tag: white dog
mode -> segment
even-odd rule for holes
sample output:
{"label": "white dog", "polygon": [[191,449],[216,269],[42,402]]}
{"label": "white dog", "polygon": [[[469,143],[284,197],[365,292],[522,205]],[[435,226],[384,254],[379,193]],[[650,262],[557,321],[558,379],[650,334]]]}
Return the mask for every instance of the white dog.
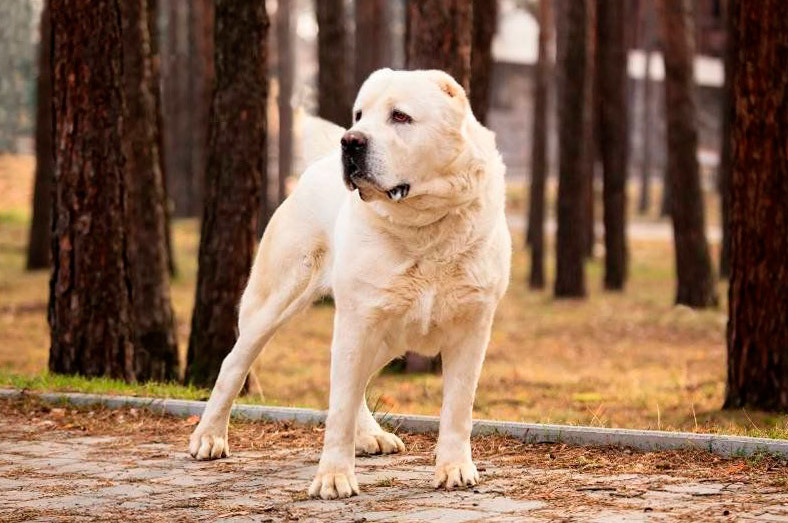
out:
{"label": "white dog", "polygon": [[408,350],[432,356],[442,354],[444,389],[436,456],[435,486],[449,489],[478,483],[478,472],[472,460],[470,441],[473,402],[497,304],[508,284],[512,243],[504,214],[504,167],[492,134],[475,119],[463,88],[443,71],[394,71],[386,69],[373,73],[362,86],[353,109],[353,127],[343,135],[339,150],[308,167],[291,196],[277,210],[264,233],[239,310],[239,338],[224,362],[202,419],[190,439],[190,454],[198,459],[214,459],[229,455],[227,431],[231,406],[252,364],[276,329],[322,294],[333,292],[336,306],[331,354],[330,392],[323,451],[309,495],[325,499],[344,498],[360,492],[354,473],[355,454],[395,453],[406,450],[400,438],[380,428],[367,406],[364,395],[367,383],[376,371]]}

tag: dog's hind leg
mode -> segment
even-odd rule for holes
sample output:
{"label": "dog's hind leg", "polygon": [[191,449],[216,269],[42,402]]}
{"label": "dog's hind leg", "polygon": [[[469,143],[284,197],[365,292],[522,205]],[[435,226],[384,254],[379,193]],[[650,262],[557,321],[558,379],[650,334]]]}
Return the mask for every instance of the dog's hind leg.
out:
{"label": "dog's hind leg", "polygon": [[277,328],[298,312],[308,307],[319,292],[326,264],[326,247],[320,236],[305,228],[295,231],[285,229],[284,224],[292,218],[285,202],[279,212],[275,214],[262,240],[239,310],[239,336],[232,350],[223,361],[218,377],[200,422],[190,438],[189,453],[199,460],[215,459],[229,455],[227,432],[232,402],[240,391],[251,366]]}
{"label": "dog's hind leg", "polygon": [[[362,399],[358,414],[356,425],[355,444],[355,452],[357,456],[365,455],[388,454],[403,452],[406,450],[405,445],[399,437],[382,429],[370,410],[367,403],[365,394]],[[381,368],[385,366],[391,359],[383,350],[380,357],[375,366]]]}

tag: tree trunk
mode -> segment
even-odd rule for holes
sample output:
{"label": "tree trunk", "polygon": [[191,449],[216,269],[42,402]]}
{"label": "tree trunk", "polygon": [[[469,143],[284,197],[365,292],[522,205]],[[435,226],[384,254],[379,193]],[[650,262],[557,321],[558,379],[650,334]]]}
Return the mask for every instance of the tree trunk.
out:
{"label": "tree trunk", "polygon": [[726,278],[730,277],[730,193],[732,160],[731,139],[731,128],[735,110],[732,78],[734,74],[735,54],[737,50],[736,35],[737,31],[731,14],[734,0],[730,0],[726,10],[727,28],[725,56],[724,60],[725,74],[725,81],[723,91],[722,114],[723,119],[721,134],[720,158],[718,172],[718,190],[720,197],[722,236],[719,265],[721,277]]}
{"label": "tree trunk", "polygon": [[45,2],[41,15],[37,88],[35,144],[36,164],[33,203],[33,215],[29,235],[27,263],[27,270],[45,269],[50,267],[51,218],[52,214],[52,197],[54,181],[54,153],[52,141],[52,67],[51,58],[52,46],[49,4]]}
{"label": "tree trunk", "polygon": [[471,58],[472,9],[470,0],[408,0],[407,8],[405,44],[406,48],[406,68],[411,70],[418,69],[441,69],[452,75],[470,95]]}
{"label": "tree trunk", "polygon": [[653,115],[653,87],[654,83],[652,79],[654,43],[652,15],[648,7],[648,3],[644,1],[642,9],[646,12],[643,13],[644,21],[643,37],[644,41],[643,50],[645,54],[645,69],[643,81],[643,92],[642,109],[643,113],[642,126],[642,139],[641,184],[638,210],[640,214],[647,214],[651,206],[652,137]]}
{"label": "tree trunk", "polygon": [[587,61],[587,8],[585,1],[567,1],[563,6],[565,41],[559,66],[561,70],[559,114],[559,133],[560,165],[557,210],[556,275],[554,290],[556,297],[584,297],[586,293],[584,258],[587,241],[586,223],[587,219],[585,202],[587,169],[584,160],[584,143],[577,138],[584,136],[584,125],[590,108],[587,102],[585,85]]}
{"label": "tree trunk", "polygon": [[190,216],[199,216],[202,210],[202,202],[206,168],[211,97],[213,85],[213,0],[190,0],[188,11],[188,33],[189,37],[188,58],[188,68],[189,72],[187,86],[190,102],[184,119],[188,124],[188,149],[186,153],[190,155],[188,162],[190,171],[189,178],[191,186]]}
{"label": "tree trunk", "polygon": [[276,29],[278,60],[278,68],[279,94],[278,99],[279,121],[278,146],[278,180],[277,203],[281,204],[286,196],[286,179],[293,174],[293,116],[292,99],[294,76],[294,38],[291,19],[291,5],[289,0],[285,0],[278,3]]}
{"label": "tree trunk", "polygon": [[119,2],[107,0],[52,0],[50,5],[53,36],[54,78],[55,172],[56,187],[52,247],[53,270],[50,286],[49,319],[51,330],[50,371],[133,380],[133,317],[125,219],[126,195],[122,150],[123,94],[122,81],[123,59]]}
{"label": "tree trunk", "polygon": [[553,37],[553,20],[551,0],[539,0],[539,46],[535,85],[532,149],[532,163],[530,201],[528,213],[528,243],[531,249],[531,265],[529,281],[530,288],[544,289],[544,232],[545,186],[548,170],[549,133],[548,127],[549,89],[552,67],[550,55]]}
{"label": "tree trunk", "polygon": [[158,24],[159,16],[159,0],[147,0],[148,30],[150,38],[151,56],[151,87],[155,105],[156,123],[154,130],[156,145],[158,149],[158,161],[162,182],[162,189],[164,193],[165,235],[167,262],[169,274],[175,276],[177,269],[172,248],[171,207],[171,202],[167,192],[167,181],[165,152],[163,133],[164,128],[162,106],[162,96],[160,39]]}
{"label": "tree trunk", "polygon": [[583,115],[583,163],[585,170],[583,178],[584,186],[584,208],[585,218],[583,222],[586,234],[584,250],[585,257],[592,258],[596,241],[595,232],[595,187],[597,159],[599,152],[597,137],[598,133],[597,126],[599,119],[598,114],[600,110],[596,82],[597,73],[596,68],[597,40],[597,0],[586,0],[586,64],[584,90],[585,101],[583,105],[587,108]]}
{"label": "tree trunk", "polygon": [[[441,69],[452,75],[455,79],[466,91],[470,90],[472,22],[471,0],[407,0],[405,45],[407,69]],[[438,372],[441,366],[441,357],[430,358],[410,352],[405,355],[405,373]]]}
{"label": "tree trunk", "polygon": [[352,104],[356,94],[351,89],[351,83],[348,77],[349,69],[346,61],[348,54],[348,48],[344,0],[315,0],[316,12],[319,30],[318,35],[318,116],[333,122],[345,128],[349,127],[351,120]]}
{"label": "tree trunk", "polygon": [[734,0],[730,3],[735,31],[736,50],[733,71],[735,117],[732,124],[733,158],[731,185],[731,271],[729,296],[728,349],[728,375],[725,408],[748,406],[763,410],[788,411],[788,268],[788,77],[785,72],[788,61],[788,4],[781,0]]}
{"label": "tree trunk", "polygon": [[211,109],[206,186],[199,257],[197,288],[188,353],[186,382],[211,387],[218,374],[221,363],[236,341],[236,310],[251,267],[256,242],[260,205],[261,176],[265,161],[267,78],[267,45],[268,19],[263,1],[215,0],[215,54],[216,82]]}
{"label": "tree trunk", "polygon": [[355,84],[356,92],[371,73],[378,69],[392,66],[391,6],[389,0],[356,0],[355,5]]}
{"label": "tree trunk", "polygon": [[490,102],[490,88],[493,70],[492,41],[497,28],[498,0],[473,0],[473,17],[471,59],[471,87],[470,100],[473,112],[477,119],[484,125],[487,121],[487,114]]}
{"label": "tree trunk", "polygon": [[597,89],[600,102],[600,119],[598,127],[601,158],[604,172],[603,201],[604,220],[605,264],[604,287],[609,290],[623,290],[627,272],[626,221],[626,191],[629,131],[629,114],[627,88],[628,75],[627,70],[628,52],[626,42],[627,0],[606,0],[599,2],[598,23]]}
{"label": "tree trunk", "polygon": [[121,4],[121,14],[123,49],[123,81],[125,101],[123,124],[123,146],[125,162],[128,243],[127,247],[130,264],[131,293],[133,298],[135,375],[139,381],[169,381],[178,378],[178,357],[173,310],[170,299],[170,286],[166,239],[165,197],[158,153],[156,105],[154,92],[156,88],[152,74],[152,59],[148,21],[147,0],[124,0]]}
{"label": "tree trunk", "polygon": [[687,0],[658,0],[662,24],[663,50],[665,65],[666,110],[668,125],[668,161],[667,178],[671,196],[670,213],[673,220],[678,284],[676,303],[701,308],[717,305],[717,298],[713,272],[705,232],[705,219],[697,156],[697,123],[696,110],[693,94],[693,63],[694,51],[691,36],[691,24],[688,19]]}

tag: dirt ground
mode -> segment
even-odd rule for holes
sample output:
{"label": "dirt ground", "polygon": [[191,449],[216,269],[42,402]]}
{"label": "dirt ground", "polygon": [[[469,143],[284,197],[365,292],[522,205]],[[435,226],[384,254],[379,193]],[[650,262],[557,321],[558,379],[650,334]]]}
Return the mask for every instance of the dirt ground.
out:
{"label": "dirt ground", "polygon": [[311,501],[304,494],[316,467],[323,428],[280,423],[234,422],[231,428],[232,457],[217,462],[194,462],[186,456],[185,443],[198,418],[180,419],[136,409],[116,410],[54,407],[34,399],[0,400],[0,499],[0,521],[458,521],[788,521],[788,462],[768,456],[726,459],[703,452],[678,451],[645,453],[609,448],[579,448],[560,445],[527,445],[509,438],[485,437],[474,439],[474,454],[483,482],[475,489],[452,492],[436,491],[431,488],[433,436],[402,434],[408,450],[404,455],[359,458],[356,463],[362,495],[344,501]]}

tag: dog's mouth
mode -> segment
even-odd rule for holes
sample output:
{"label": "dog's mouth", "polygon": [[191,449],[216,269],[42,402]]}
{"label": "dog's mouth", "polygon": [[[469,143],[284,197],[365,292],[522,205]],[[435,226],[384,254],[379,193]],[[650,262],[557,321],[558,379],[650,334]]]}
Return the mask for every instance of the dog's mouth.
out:
{"label": "dog's mouth", "polygon": [[369,197],[364,189],[368,188],[386,195],[388,199],[394,202],[400,201],[408,196],[410,189],[410,183],[402,183],[388,189],[384,189],[376,181],[363,171],[352,160],[345,163],[344,180],[346,185],[350,191],[358,190],[364,200]]}
{"label": "dog's mouth", "polygon": [[395,201],[399,201],[407,197],[411,186],[407,183],[403,183],[392,188],[386,191],[386,194],[390,200]]}

